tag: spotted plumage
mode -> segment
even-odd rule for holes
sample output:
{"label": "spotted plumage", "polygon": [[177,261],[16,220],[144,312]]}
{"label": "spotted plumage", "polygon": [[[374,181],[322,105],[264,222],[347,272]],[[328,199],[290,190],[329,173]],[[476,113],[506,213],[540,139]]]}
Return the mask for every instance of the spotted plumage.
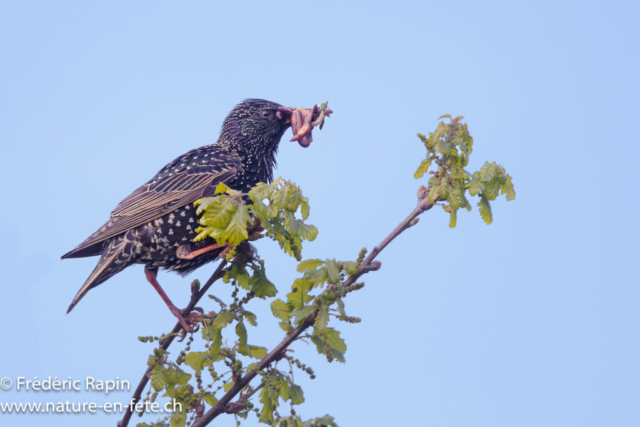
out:
{"label": "spotted plumage", "polygon": [[66,254],[62,258],[74,258],[92,256],[100,256],[98,264],[72,301],[69,311],[92,289],[130,265],[143,264],[148,278],[180,320],[179,315],[155,280],[157,269],[166,269],[182,274],[186,274],[217,258],[222,248],[217,248],[190,258],[189,254],[207,247],[216,247],[211,237],[199,242],[193,242],[199,222],[193,202],[202,197],[212,196],[219,183],[224,183],[231,188],[245,192],[259,182],[270,182],[273,178],[273,172],[278,145],[284,133],[291,125],[290,119],[292,110],[272,102],[256,99],[249,99],[236,106],[224,121],[217,143],[192,150],[165,166],[150,180],[122,201],[113,211],[109,220],[78,247]]}

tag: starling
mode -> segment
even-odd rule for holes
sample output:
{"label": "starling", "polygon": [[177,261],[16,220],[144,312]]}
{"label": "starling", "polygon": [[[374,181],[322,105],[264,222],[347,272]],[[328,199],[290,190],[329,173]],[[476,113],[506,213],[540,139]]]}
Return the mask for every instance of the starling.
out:
{"label": "starling", "polygon": [[185,275],[205,264],[218,258],[224,247],[210,237],[198,242],[193,242],[199,222],[193,203],[199,198],[213,196],[218,183],[223,183],[232,189],[247,192],[259,182],[271,183],[276,162],[275,158],[280,140],[288,128],[292,127],[294,134],[292,140],[307,148],[312,140],[312,129],[324,120],[332,110],[288,108],[273,102],[259,99],[247,99],[235,107],[224,120],[219,138],[216,143],[192,150],[170,162],[151,179],[118,204],[108,221],[75,249],[62,256],[62,259],[100,256],[97,266],[75,296],[68,309],[67,314],[92,289],[133,264],[145,264],[145,275],[187,332],[194,331],[181,312],[170,300],[156,279],[158,268],[166,269]]}

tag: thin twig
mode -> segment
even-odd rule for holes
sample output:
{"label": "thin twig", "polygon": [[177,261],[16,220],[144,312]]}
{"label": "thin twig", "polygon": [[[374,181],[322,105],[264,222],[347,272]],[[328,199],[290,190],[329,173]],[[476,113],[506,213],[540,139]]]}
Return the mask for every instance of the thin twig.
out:
{"label": "thin twig", "polygon": [[[191,426],[194,427],[202,427],[206,426],[218,416],[223,413],[226,413],[227,406],[235,396],[257,376],[257,372],[266,368],[272,363],[284,357],[284,353],[290,344],[298,338],[301,334],[315,323],[315,317],[318,311],[314,311],[305,322],[295,328],[264,358],[252,369],[247,372],[243,377],[236,381],[229,391],[208,411]],[[378,254],[393,240],[412,225],[412,221],[420,215],[434,206],[429,202],[422,191],[423,197],[419,201],[416,207],[407,218],[403,221],[378,245],[372,250],[368,257],[364,260],[360,266],[359,272],[351,276],[344,282],[343,286],[350,286],[361,276],[371,271],[376,271],[381,267],[381,263],[375,260]]]}
{"label": "thin twig", "polygon": [[244,396],[245,399],[249,399],[251,397],[258,391],[265,386],[266,383],[263,381],[254,389],[250,391],[247,395]]}

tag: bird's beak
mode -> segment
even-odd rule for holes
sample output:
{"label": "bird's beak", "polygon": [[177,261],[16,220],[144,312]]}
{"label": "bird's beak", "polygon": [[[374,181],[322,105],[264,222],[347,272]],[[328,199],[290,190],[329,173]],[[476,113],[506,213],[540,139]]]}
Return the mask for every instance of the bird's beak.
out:
{"label": "bird's beak", "polygon": [[320,125],[324,122],[324,118],[333,113],[331,109],[320,110],[316,104],[312,109],[297,108],[279,107],[276,116],[279,119],[286,119],[285,123],[291,123],[294,136],[290,141],[298,141],[299,145],[306,148],[313,142],[312,131],[314,127]]}

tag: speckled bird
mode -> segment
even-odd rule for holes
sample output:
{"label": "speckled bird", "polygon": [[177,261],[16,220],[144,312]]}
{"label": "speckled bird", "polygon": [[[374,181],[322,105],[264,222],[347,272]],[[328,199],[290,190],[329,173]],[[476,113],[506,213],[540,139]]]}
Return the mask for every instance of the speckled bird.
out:
{"label": "speckled bird", "polygon": [[193,242],[199,222],[193,203],[199,198],[213,196],[218,183],[224,183],[231,188],[245,192],[259,182],[272,182],[279,142],[288,128],[293,127],[294,136],[291,140],[307,148],[312,140],[312,131],[332,110],[288,108],[273,102],[259,99],[248,99],[236,106],[225,119],[217,142],[192,150],[170,162],[151,179],[118,204],[112,212],[109,220],[78,247],[64,255],[61,259],[100,256],[97,266],[75,296],[68,309],[67,314],[91,290],[131,265],[143,263],[147,280],[151,283],[187,332],[193,330],[179,309],[175,307],[157,281],[157,269],[166,269],[185,275],[218,257],[223,248],[210,237],[198,242]]}

